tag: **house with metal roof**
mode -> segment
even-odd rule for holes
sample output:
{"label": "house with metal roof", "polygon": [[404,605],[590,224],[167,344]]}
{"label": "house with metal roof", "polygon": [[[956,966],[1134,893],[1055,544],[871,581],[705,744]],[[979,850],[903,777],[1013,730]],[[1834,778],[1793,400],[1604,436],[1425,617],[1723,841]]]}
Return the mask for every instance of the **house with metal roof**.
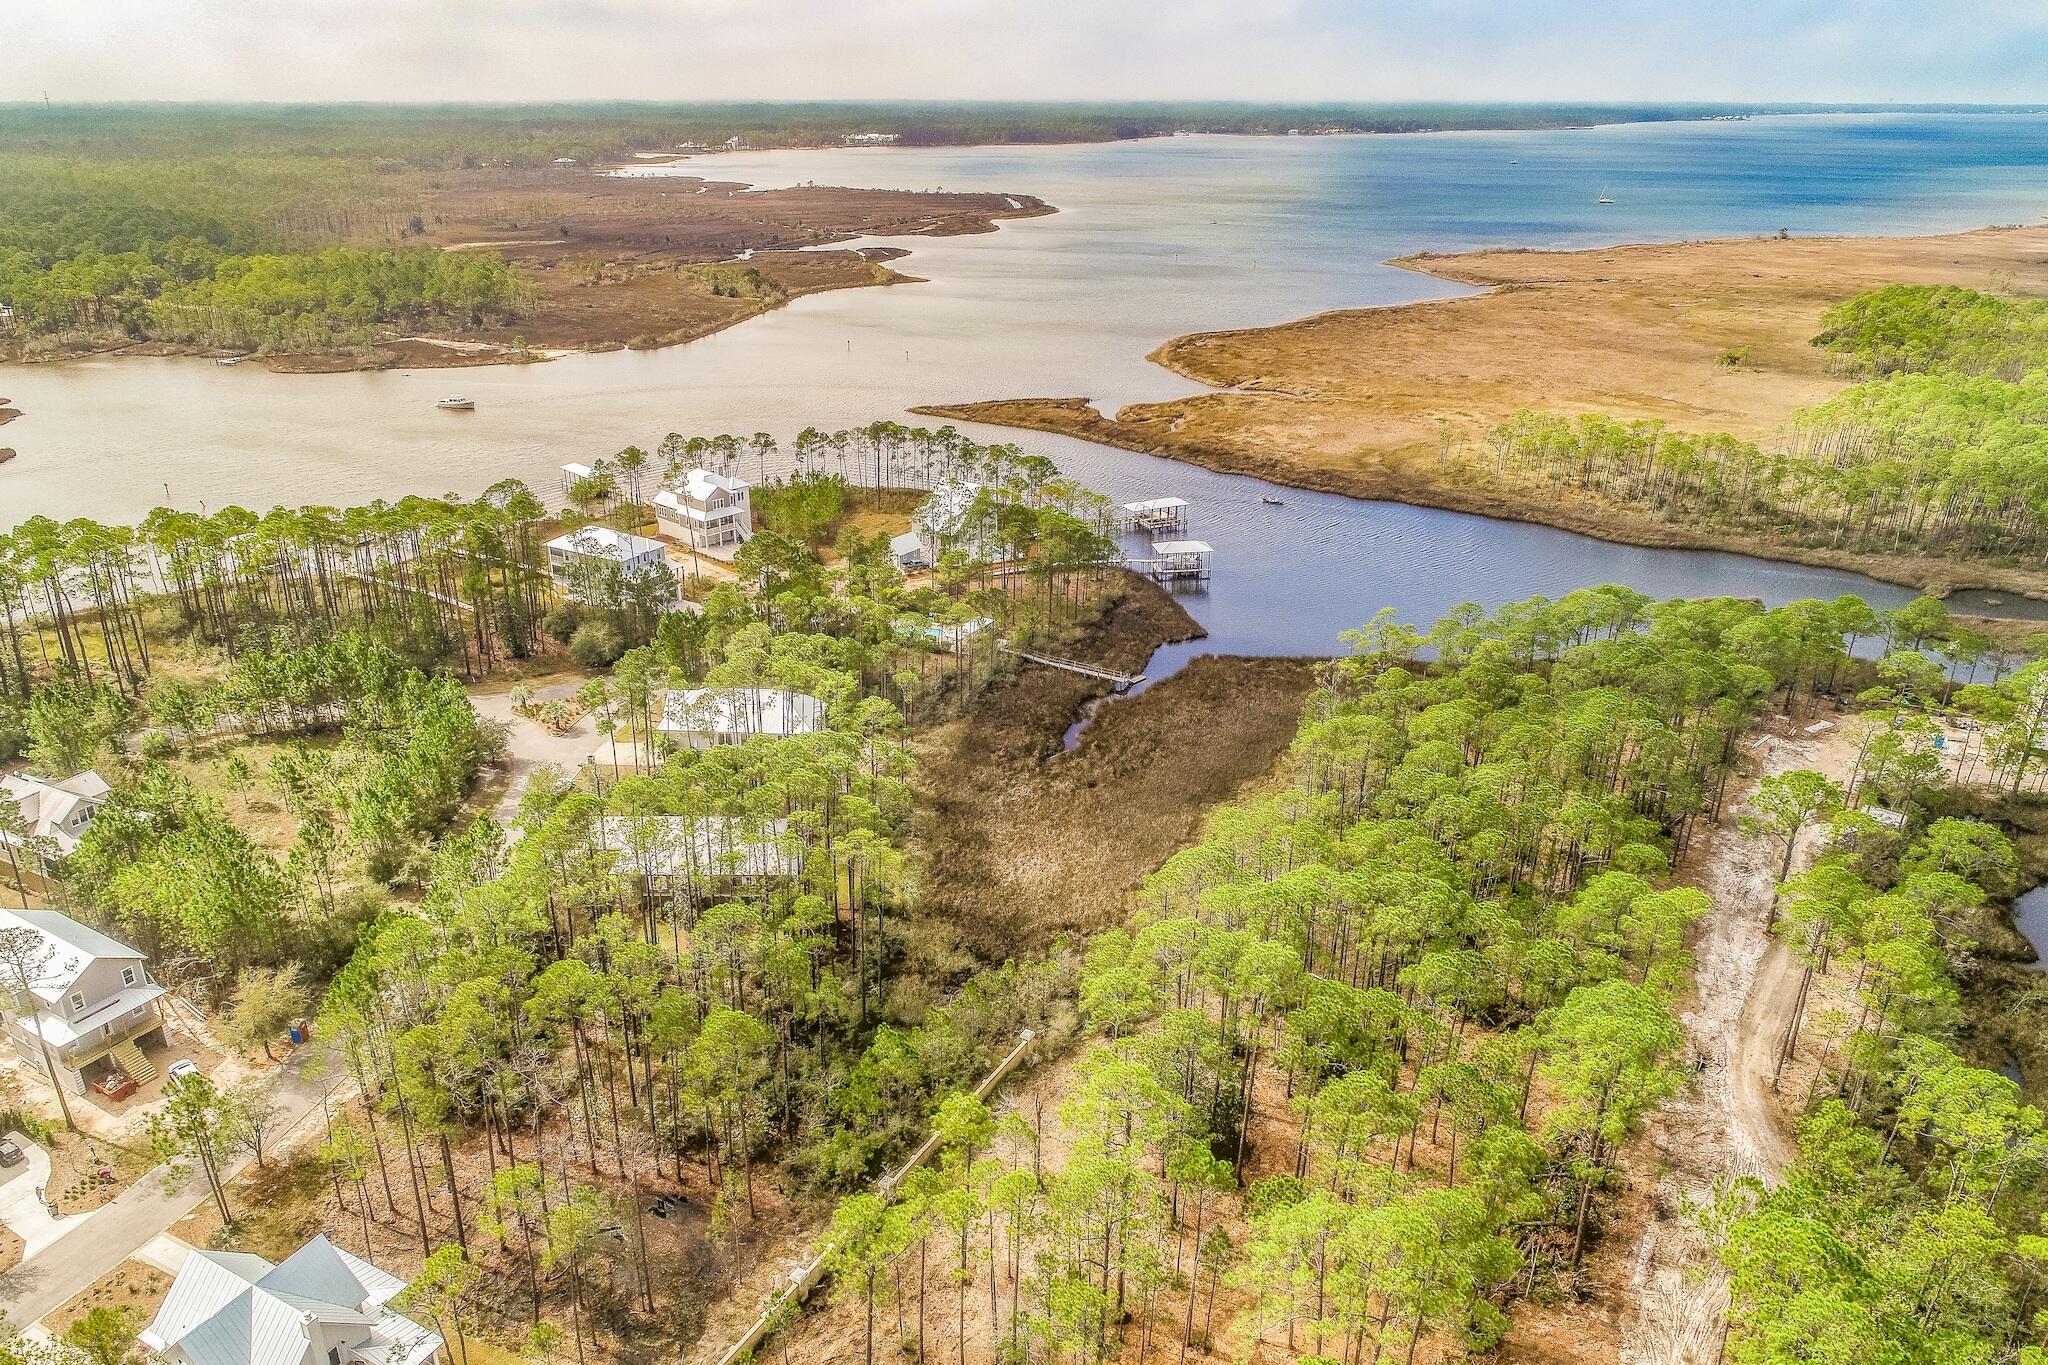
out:
{"label": "house with metal roof", "polygon": [[673,590],[675,576],[668,562],[664,545],[660,541],[592,524],[563,535],[547,543],[550,578],[565,596],[592,605],[615,606],[619,589],[628,582],[662,576]]}
{"label": "house with metal roof", "polygon": [[666,890],[680,886],[701,887],[732,883],[759,883],[793,878],[800,872],[800,859],[789,845],[787,821],[775,819],[753,824],[726,816],[631,815],[602,817],[596,824],[595,837],[598,847],[614,852],[614,873],[624,879],[643,879],[651,887]]}
{"label": "house with metal roof", "polygon": [[[27,828],[26,839],[47,840],[60,856],[70,854],[93,814],[109,795],[110,787],[96,771],[88,769],[60,782],[25,773],[0,776],[0,799],[12,801]],[[0,843],[18,845],[18,838],[0,829]]]}
{"label": "house with metal roof", "polygon": [[740,545],[753,534],[749,483],[702,468],[689,470],[679,483],[656,493],[653,502],[657,524],[662,533],[691,548],[713,550]]}
{"label": "house with metal roof", "polygon": [[656,729],[678,745],[700,750],[724,744],[739,744],[757,736],[781,738],[818,732],[825,727],[826,705],[821,699],[803,693],[768,687],[720,687],[668,692]]}
{"label": "house with metal roof", "polygon": [[[165,1045],[157,1001],[166,992],[152,980],[143,953],[58,912],[46,910],[0,910],[0,933],[27,931],[36,939],[27,972],[28,992],[23,993],[11,967],[0,967],[0,990],[14,999],[3,1026],[18,1055],[69,1092],[82,1095],[89,1083],[117,1072],[142,1085],[158,1074],[142,1047]],[[44,1064],[45,1043],[55,1074]]]}
{"label": "house with metal roof", "polygon": [[[985,519],[974,516],[977,504],[986,490],[983,485],[968,480],[948,478],[939,482],[912,514],[912,533],[918,538],[922,564],[936,564],[944,551],[957,549],[976,559],[986,558],[992,550],[986,532]],[[897,539],[892,539],[891,548],[899,563],[903,562]]]}
{"label": "house with metal roof", "polygon": [[174,1365],[426,1365],[444,1345],[440,1335],[388,1306],[406,1287],[404,1281],[335,1246],[323,1233],[278,1265],[254,1254],[195,1250],[186,1258],[156,1316],[137,1338],[155,1356]]}

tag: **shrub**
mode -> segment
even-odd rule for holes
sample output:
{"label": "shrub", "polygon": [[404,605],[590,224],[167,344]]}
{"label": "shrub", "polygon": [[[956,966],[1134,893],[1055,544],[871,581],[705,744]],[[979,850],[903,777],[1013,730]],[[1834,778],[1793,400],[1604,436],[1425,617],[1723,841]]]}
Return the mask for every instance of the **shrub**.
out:
{"label": "shrub", "polygon": [[543,630],[558,643],[567,644],[588,617],[588,611],[580,604],[569,602],[560,605],[549,611],[543,620]]}
{"label": "shrub", "polygon": [[577,627],[569,643],[569,651],[576,664],[586,668],[598,668],[607,666],[616,661],[625,651],[625,642],[617,629],[605,621],[590,620]]}

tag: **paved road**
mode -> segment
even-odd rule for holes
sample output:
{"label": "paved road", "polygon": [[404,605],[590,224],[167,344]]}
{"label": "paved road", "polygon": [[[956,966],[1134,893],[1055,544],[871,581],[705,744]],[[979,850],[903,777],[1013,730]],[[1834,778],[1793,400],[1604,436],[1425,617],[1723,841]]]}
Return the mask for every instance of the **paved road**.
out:
{"label": "paved road", "polygon": [[[471,702],[480,716],[507,726],[509,783],[493,816],[505,824],[516,814],[520,799],[535,773],[549,765],[572,775],[598,750],[602,762],[614,762],[614,753],[604,748],[591,717],[581,715],[563,735],[554,735],[535,722],[513,712],[509,690],[471,693]],[[534,688],[535,702],[572,698],[586,680],[578,677]],[[622,764],[630,762],[626,749],[619,749],[615,760]]]}
{"label": "paved road", "polygon": [[[9,1324],[22,1328],[34,1322],[107,1273],[210,1197],[203,1177],[195,1171],[184,1183],[171,1183],[163,1166],[148,1172],[97,1213],[26,1262],[0,1277],[0,1306]],[[295,1131],[299,1120],[318,1108],[321,1095],[346,1081],[337,1067],[315,1077],[306,1074],[313,1059],[325,1054],[310,1047],[279,1069],[271,1083],[272,1098],[283,1109],[279,1132]],[[250,1164],[246,1156],[229,1168],[230,1177]]]}

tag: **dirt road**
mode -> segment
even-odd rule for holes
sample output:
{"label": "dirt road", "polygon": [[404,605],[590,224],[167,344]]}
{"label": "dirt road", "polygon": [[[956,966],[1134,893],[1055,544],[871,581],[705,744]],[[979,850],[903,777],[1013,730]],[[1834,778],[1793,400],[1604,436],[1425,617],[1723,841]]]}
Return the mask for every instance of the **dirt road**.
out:
{"label": "dirt road", "polygon": [[[1695,999],[1683,1018],[1694,1053],[1708,1063],[1695,1082],[1666,1106],[1652,1127],[1659,1216],[1647,1226],[1631,1260],[1631,1311],[1623,1326],[1623,1365],[1715,1365],[1727,1301],[1726,1279],[1705,1242],[1681,1210],[1685,1202],[1705,1203],[1723,1179],[1750,1175],[1772,1183],[1794,1154],[1787,1118],[1771,1088],[1777,1057],[1797,996],[1799,966],[1766,929],[1782,854],[1773,840],[1743,834],[1738,819],[1761,776],[1807,767],[1842,781],[1854,760],[1855,746],[1838,726],[1813,737],[1790,727],[1752,750],[1751,767],[1729,796],[1718,826],[1697,841],[1679,867],[1680,879],[1709,893],[1714,906],[1695,927]],[[1795,848],[1794,871],[1811,864],[1816,852],[1811,832]]]}

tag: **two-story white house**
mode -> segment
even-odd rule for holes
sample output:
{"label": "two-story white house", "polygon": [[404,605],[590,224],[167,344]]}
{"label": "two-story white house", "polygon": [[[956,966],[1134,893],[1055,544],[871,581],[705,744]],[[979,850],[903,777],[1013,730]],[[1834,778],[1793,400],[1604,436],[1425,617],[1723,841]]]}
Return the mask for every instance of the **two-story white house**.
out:
{"label": "two-story white house", "polygon": [[320,1234],[278,1265],[254,1254],[193,1250],[185,1259],[160,1309],[137,1339],[158,1359],[178,1365],[426,1365],[444,1345],[440,1335],[388,1306],[406,1287],[403,1280],[337,1247]]}
{"label": "two-story white house", "polygon": [[117,1069],[141,1085],[155,1078],[157,1070],[141,1047],[166,1043],[156,1002],[165,990],[151,979],[144,954],[58,912],[45,910],[0,910],[0,933],[26,931],[36,936],[25,997],[12,966],[0,966],[0,992],[13,1001],[4,1028],[16,1051],[38,1071],[47,1073],[38,1034],[47,1045],[56,1073],[51,1079],[73,1094],[83,1094],[90,1080]]}
{"label": "two-story white house", "polygon": [[753,534],[749,483],[701,468],[689,470],[677,486],[660,490],[652,500],[660,532],[693,549],[716,550],[741,544]]}
{"label": "two-story white house", "polygon": [[674,575],[662,542],[602,526],[585,526],[549,541],[547,547],[551,580],[566,597],[592,605],[615,606],[613,599],[625,582],[658,576],[673,593]]}

